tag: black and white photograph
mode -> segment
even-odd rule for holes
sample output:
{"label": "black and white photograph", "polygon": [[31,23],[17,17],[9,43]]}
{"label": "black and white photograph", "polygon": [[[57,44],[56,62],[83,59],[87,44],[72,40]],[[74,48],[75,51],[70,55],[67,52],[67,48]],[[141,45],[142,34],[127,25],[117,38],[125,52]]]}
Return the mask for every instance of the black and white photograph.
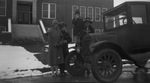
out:
{"label": "black and white photograph", "polygon": [[150,0],[0,0],[0,83],[150,83]]}

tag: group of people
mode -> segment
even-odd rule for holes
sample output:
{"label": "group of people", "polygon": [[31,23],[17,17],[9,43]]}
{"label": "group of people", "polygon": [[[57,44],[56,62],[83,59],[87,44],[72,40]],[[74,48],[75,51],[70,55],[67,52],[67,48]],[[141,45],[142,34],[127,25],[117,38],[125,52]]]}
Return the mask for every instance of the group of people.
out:
{"label": "group of people", "polygon": [[[66,75],[65,71],[64,73],[65,67],[65,59],[68,53],[69,53],[68,50],[68,45],[72,40],[72,39],[69,34],[67,30],[67,26],[64,22],[60,22],[60,24],[57,20],[53,20],[52,23],[52,28],[49,28],[47,31],[48,36],[49,50],[49,64],[51,67],[52,72],[52,76],[57,76],[58,74],[58,67],[60,69],[60,73],[59,74],[62,75]],[[76,10],[75,12],[75,16],[73,20],[72,21],[72,22],[74,26],[74,28],[73,32],[74,38],[76,42],[80,35],[81,36],[85,34],[83,33],[94,33],[94,29],[92,28],[90,18],[88,18],[84,19],[80,17],[80,13],[79,10]]]}
{"label": "group of people", "polygon": [[80,11],[77,9],[75,12],[74,19],[73,17],[72,23],[74,26],[73,34],[74,36],[75,41],[78,41],[79,37],[80,37],[86,34],[87,33],[94,33],[95,31],[93,27],[91,26],[92,22],[91,22],[89,17],[85,18],[81,17],[80,15]]}

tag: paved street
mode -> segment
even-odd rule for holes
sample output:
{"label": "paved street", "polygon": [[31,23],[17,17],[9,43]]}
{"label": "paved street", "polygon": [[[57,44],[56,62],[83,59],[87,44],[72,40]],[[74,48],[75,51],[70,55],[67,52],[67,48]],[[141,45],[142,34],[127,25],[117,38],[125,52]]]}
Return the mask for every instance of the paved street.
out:
{"label": "paved street", "polygon": [[[90,76],[79,76],[77,77],[69,75],[63,76],[53,77],[49,74],[45,74],[47,75],[37,76],[31,77],[17,78],[13,79],[1,80],[0,83],[48,83],[63,82],[91,82],[98,83],[98,82],[92,75],[91,73]],[[133,71],[133,68],[125,68],[123,71],[122,75],[113,83],[150,83],[150,74],[144,74],[146,75],[140,74],[135,74],[130,71]]]}

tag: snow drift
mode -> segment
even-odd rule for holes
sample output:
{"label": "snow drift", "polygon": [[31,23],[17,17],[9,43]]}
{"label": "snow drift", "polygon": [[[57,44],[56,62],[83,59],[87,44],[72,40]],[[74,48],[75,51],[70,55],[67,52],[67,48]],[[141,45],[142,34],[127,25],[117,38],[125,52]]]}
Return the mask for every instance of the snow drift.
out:
{"label": "snow drift", "polygon": [[[47,65],[42,64],[39,60],[38,62],[38,59],[33,55],[36,53],[31,53],[25,50],[23,47],[19,46],[6,46],[0,45],[0,79],[13,78],[19,77],[30,76],[36,75],[40,75],[44,74],[39,71],[33,70],[35,71],[31,71],[31,69],[42,68],[50,67]],[[25,71],[20,71],[23,70]]]}

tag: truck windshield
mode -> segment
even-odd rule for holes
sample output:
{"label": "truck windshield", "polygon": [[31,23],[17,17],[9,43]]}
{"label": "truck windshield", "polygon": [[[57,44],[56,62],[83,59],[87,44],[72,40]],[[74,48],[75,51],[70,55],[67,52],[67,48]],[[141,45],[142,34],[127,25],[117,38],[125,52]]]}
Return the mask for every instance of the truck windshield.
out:
{"label": "truck windshield", "polygon": [[132,16],[133,24],[146,24],[147,22],[147,18],[146,5],[131,5],[131,10]]}
{"label": "truck windshield", "polygon": [[106,26],[105,24],[107,30],[108,29],[116,28],[123,25],[127,24],[127,18],[126,13],[124,10],[123,12],[116,14],[112,16],[105,16],[105,20]]}

